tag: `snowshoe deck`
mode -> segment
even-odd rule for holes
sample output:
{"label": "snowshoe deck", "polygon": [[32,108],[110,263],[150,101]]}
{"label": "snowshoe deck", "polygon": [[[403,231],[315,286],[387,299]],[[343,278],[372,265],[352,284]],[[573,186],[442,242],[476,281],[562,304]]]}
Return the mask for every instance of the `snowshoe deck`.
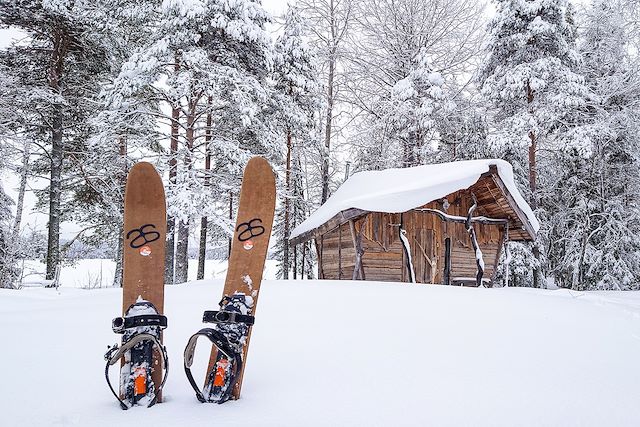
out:
{"label": "snowshoe deck", "polygon": [[[241,356],[238,372],[234,374],[233,389],[229,397],[233,399],[239,399],[253,321],[245,320],[255,315],[266,256],[268,249],[275,209],[275,175],[269,164],[264,158],[254,157],[248,163],[244,171],[235,230],[220,309],[217,319],[213,319],[217,324],[215,328],[226,336]],[[234,368],[228,364],[228,358],[214,346],[211,353],[205,381],[205,391],[210,393],[214,401],[223,393],[225,371]],[[224,320],[223,316],[237,317],[238,321],[229,322]]]}
{"label": "snowshoe deck", "polygon": [[[164,270],[166,227],[166,208],[164,188],[160,176],[152,164],[145,162],[139,162],[132,167],[128,176],[125,195],[124,222],[123,292],[122,311],[124,317],[127,311],[140,298],[151,303],[159,315],[164,314]],[[153,351],[153,366],[152,379],[157,390],[162,381],[163,359],[157,349]],[[161,389],[156,400],[161,403]],[[161,331],[159,339],[162,343]]]}

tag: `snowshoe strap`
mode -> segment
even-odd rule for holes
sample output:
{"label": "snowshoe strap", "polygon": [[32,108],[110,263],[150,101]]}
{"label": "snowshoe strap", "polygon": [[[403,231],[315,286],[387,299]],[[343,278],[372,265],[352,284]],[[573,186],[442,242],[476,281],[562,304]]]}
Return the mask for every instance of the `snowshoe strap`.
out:
{"label": "snowshoe strap", "polygon": [[246,324],[250,326],[254,325],[255,317],[250,315],[245,315],[235,312],[221,310],[219,311],[205,311],[203,317],[203,322],[208,323],[242,323]]}
{"label": "snowshoe strap", "polygon": [[120,347],[117,344],[109,348],[105,355],[105,358],[107,362],[105,368],[105,376],[109,387],[113,394],[119,402],[122,409],[126,411],[129,407],[120,397],[113,388],[109,378],[109,368],[120,360],[123,355],[137,344],[146,341],[151,341],[154,347],[158,349],[163,358],[164,374],[161,383],[156,389],[154,398],[151,401],[147,407],[153,406],[156,402],[157,398],[165,383],[168,375],[169,366],[168,363],[168,356],[165,348],[156,336],[150,334],[142,333],[134,336]]}
{"label": "snowshoe strap", "polygon": [[208,338],[214,346],[226,356],[231,362],[235,368],[229,380],[229,385],[224,394],[220,399],[214,402],[223,403],[230,398],[238,377],[237,373],[241,372],[242,364],[242,358],[240,354],[233,349],[225,335],[221,332],[217,330],[209,328],[204,328],[193,335],[189,340],[184,352],[184,366],[186,375],[192,387],[196,393],[196,397],[201,403],[212,402],[214,401],[205,397],[193,378],[190,367],[192,366],[197,340],[200,336],[204,336]]}
{"label": "snowshoe strap", "polygon": [[144,326],[158,326],[163,329],[167,327],[167,317],[159,314],[144,314],[146,315],[141,315],[126,317],[118,317],[112,320],[112,328],[115,333],[124,333],[126,329]]}

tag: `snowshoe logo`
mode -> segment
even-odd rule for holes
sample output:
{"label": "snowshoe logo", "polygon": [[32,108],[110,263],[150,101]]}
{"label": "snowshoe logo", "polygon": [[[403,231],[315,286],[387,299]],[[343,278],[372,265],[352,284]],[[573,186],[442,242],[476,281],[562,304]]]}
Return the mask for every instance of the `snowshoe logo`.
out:
{"label": "snowshoe logo", "polygon": [[254,244],[253,244],[252,240],[247,240],[244,244],[243,246],[245,250],[251,250],[253,248]]}
{"label": "snowshoe logo", "polygon": [[139,249],[139,251],[140,255],[145,256],[149,256],[151,253],[152,252],[150,247],[146,245]]}
{"label": "snowshoe logo", "polygon": [[[265,233],[265,229],[262,225],[262,220],[258,218],[254,218],[247,222],[241,223],[236,227],[236,232],[239,232],[237,237],[239,241],[244,242],[261,235]],[[247,249],[246,244],[244,249]],[[253,224],[257,222],[257,225]],[[250,246],[253,247],[253,244]]]}
{"label": "snowshoe logo", "polygon": [[133,229],[128,232],[126,236],[127,239],[130,239],[133,234],[137,233],[130,243],[130,247],[135,249],[140,248],[146,245],[159,239],[160,237],[160,233],[154,230],[150,231],[145,231],[146,227],[150,227],[155,230],[155,224],[146,224],[137,229]]}

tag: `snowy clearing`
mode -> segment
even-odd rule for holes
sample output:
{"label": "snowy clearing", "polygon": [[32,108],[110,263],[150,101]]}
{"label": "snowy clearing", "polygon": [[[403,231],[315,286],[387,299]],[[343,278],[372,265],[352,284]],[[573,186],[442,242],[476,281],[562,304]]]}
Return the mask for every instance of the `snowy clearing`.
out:
{"label": "snowy clearing", "polygon": [[[182,371],[182,353],[189,336],[200,328],[203,310],[216,308],[224,281],[217,279],[167,287],[165,307],[170,324],[164,335],[170,358],[170,371],[165,390],[165,402],[150,409],[138,408],[122,411],[108,389],[103,376],[105,347],[119,338],[111,331],[110,320],[120,314],[121,289],[48,289],[0,290],[0,339],[5,345],[0,372],[3,425],[37,426],[48,425],[109,426],[136,423],[157,426],[207,425],[268,426],[389,426],[460,425],[487,426],[565,426],[640,425],[640,388],[640,292],[583,293],[526,289],[481,289],[407,284],[316,281],[264,281],[254,329],[241,400],[220,405],[198,403]],[[197,351],[194,376],[203,377],[208,346],[202,341]]]}

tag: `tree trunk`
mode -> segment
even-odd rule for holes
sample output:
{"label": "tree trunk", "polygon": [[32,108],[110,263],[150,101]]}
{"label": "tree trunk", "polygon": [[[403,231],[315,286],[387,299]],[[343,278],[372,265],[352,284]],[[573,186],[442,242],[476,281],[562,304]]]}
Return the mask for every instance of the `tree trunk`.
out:
{"label": "tree trunk", "polygon": [[62,106],[56,105],[54,109],[51,161],[49,200],[48,242],[47,253],[46,279],[50,281],[54,279],[56,269],[60,261],[59,234],[61,218],[61,211],[60,207],[61,195],[61,177],[63,158],[62,137],[63,139],[63,127]]}
{"label": "tree trunk", "polygon": [[284,217],[283,250],[283,261],[282,266],[284,279],[289,279],[289,246],[290,224],[290,215],[291,203],[290,199],[291,183],[291,160],[292,140],[290,127],[287,130],[287,139],[286,143],[287,149],[285,179],[284,210]]}
{"label": "tree trunk", "polygon": [[[172,105],[171,135],[170,138],[169,182],[171,187],[175,187],[177,172],[177,153],[178,147],[180,110],[179,105]],[[164,280],[166,284],[175,284],[174,266],[175,258],[175,218],[171,216],[167,216],[167,223],[166,245],[165,254],[165,276]],[[180,70],[180,56],[176,52],[174,69],[176,73]]]}
{"label": "tree trunk", "polygon": [[[63,106],[60,102],[53,106],[51,121],[52,142],[49,199],[49,215],[46,266],[46,280],[53,280],[60,258],[59,236],[61,219],[61,194],[62,186],[61,177],[63,165]],[[48,86],[59,96],[63,96],[63,76],[64,64],[68,50],[69,38],[63,30],[56,28],[53,34],[53,49],[49,64],[48,77]]]}
{"label": "tree trunk", "polygon": [[116,256],[115,257],[115,270],[113,282],[112,287],[123,287],[123,260],[124,230],[122,225],[118,226],[119,233]]}
{"label": "tree trunk", "polygon": [[126,183],[128,171],[127,158],[127,146],[125,137],[119,137],[119,153],[122,164],[121,171],[117,181],[119,185],[120,189],[121,198],[119,198],[121,219],[118,229],[119,229],[117,250],[115,259],[116,263],[113,283],[113,287],[122,287],[123,283],[123,257],[124,235],[123,223],[124,219],[124,196],[126,188]]}
{"label": "tree trunk", "polygon": [[[176,269],[175,274],[177,283],[183,283],[188,281],[188,250],[190,227],[190,220],[188,217],[186,221],[180,220],[178,228],[178,235],[176,251]],[[187,123],[185,138],[187,149],[185,153],[184,164],[187,176],[187,180],[191,180],[192,160],[192,156],[194,144],[194,138],[195,110],[197,103],[197,98],[193,95],[188,102],[188,107],[186,119]]]}
{"label": "tree trunk", "polygon": [[25,142],[24,146],[22,166],[17,202],[16,203],[16,214],[13,227],[12,236],[12,248],[16,250],[19,239],[22,216],[24,205],[24,199],[28,174],[28,170],[30,153],[30,142]]}
{"label": "tree trunk", "polygon": [[[204,277],[206,254],[208,218],[204,215],[201,219],[200,233],[199,252],[197,278],[197,280],[202,280]],[[211,135],[212,116],[210,112],[207,115],[206,123],[205,146],[205,167],[204,186],[207,193],[210,185],[211,153],[210,145]],[[212,98],[209,96],[208,103],[209,107],[212,103]]]}
{"label": "tree trunk", "polygon": [[[232,190],[229,190],[229,218],[231,224],[233,220],[233,194]],[[229,258],[231,253],[232,243],[232,237],[231,235],[228,239],[228,254],[227,258]]]}
{"label": "tree trunk", "polygon": [[322,194],[321,203],[323,203],[329,198],[329,164],[331,141],[334,95],[334,86],[335,68],[337,47],[336,44],[336,23],[334,1],[330,0],[330,25],[331,33],[329,57],[329,63],[327,87],[327,106],[325,120],[324,150],[322,154]]}
{"label": "tree trunk", "polygon": [[[536,159],[537,149],[537,137],[534,131],[530,129],[529,134],[530,142],[528,154],[529,162],[529,180],[531,196],[530,197],[530,206],[534,211],[537,207],[537,163]],[[539,288],[542,282],[541,277],[540,261],[541,255],[538,245],[534,241],[532,251],[538,265],[534,268],[533,275],[533,285],[535,288]],[[533,110],[532,103],[534,99],[534,94],[529,81],[527,80],[526,88],[527,92],[527,100],[529,107],[529,114],[533,116]]]}

